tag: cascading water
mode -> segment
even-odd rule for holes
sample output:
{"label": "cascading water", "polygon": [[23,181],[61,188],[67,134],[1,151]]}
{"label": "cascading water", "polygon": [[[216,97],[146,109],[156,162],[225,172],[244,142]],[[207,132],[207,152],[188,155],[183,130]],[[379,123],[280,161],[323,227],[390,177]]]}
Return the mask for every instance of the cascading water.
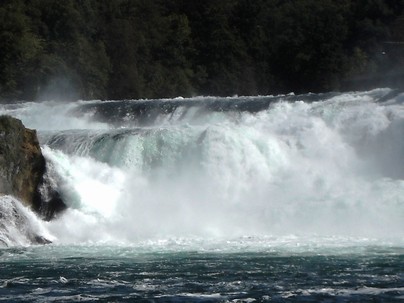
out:
{"label": "cascading water", "polygon": [[202,98],[140,101],[55,103],[51,102],[31,103],[2,107],[0,112],[10,114],[22,119],[26,126],[38,129],[44,154],[48,161],[48,171],[70,208],[56,220],[46,225],[60,243],[95,242],[110,242],[131,243],[139,240],[175,237],[230,238],[245,236],[331,236],[400,238],[404,229],[404,167],[402,163],[404,144],[401,138],[404,130],[404,96],[386,88],[362,93],[294,96],[235,98]]}
{"label": "cascading water", "polygon": [[[43,222],[13,197],[0,197],[0,301],[9,302],[90,301],[107,302],[402,302],[404,295],[403,280],[404,232],[404,142],[404,94],[390,89],[377,89],[367,92],[224,98],[204,97],[187,99],[25,103],[0,105],[0,113],[19,117],[27,127],[37,129],[47,165],[46,181],[62,195],[68,209],[51,222]],[[29,245],[37,234],[54,242],[50,245]]]}
{"label": "cascading water", "polygon": [[27,209],[16,199],[10,196],[0,196],[0,247],[7,246],[25,246],[30,244],[33,242],[43,241],[45,239],[38,235],[42,235],[50,239],[53,237],[48,233],[39,219],[31,211]]}

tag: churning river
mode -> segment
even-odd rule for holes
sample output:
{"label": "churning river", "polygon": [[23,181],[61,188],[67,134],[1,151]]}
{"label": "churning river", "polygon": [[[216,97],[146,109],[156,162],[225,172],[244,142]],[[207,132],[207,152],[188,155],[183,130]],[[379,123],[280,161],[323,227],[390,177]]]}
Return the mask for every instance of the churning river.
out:
{"label": "churning river", "polygon": [[[0,210],[7,226],[0,234],[0,242],[7,244],[0,248],[0,301],[9,302],[87,301],[108,302],[402,302],[404,298],[404,94],[390,89],[377,89],[365,92],[222,98],[206,97],[146,100],[54,102],[29,102],[0,105],[0,113],[20,118],[26,127],[37,129],[43,153],[47,161],[47,179],[61,194],[69,209],[50,222],[43,222],[9,195],[0,199]],[[52,245],[31,246],[24,232],[31,229],[51,240]],[[17,226],[7,207],[13,203],[29,222],[24,227]]]}

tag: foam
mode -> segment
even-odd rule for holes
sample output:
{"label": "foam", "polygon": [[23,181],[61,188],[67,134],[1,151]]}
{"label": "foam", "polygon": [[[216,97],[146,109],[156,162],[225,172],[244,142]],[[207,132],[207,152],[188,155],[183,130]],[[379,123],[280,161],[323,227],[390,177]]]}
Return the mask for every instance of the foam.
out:
{"label": "foam", "polygon": [[[202,117],[197,124],[188,123],[195,111],[184,121],[176,111],[173,118],[161,116],[154,125],[134,128],[129,120],[124,128],[118,129],[89,119],[83,119],[81,126],[89,129],[78,132],[69,130],[72,125],[71,112],[66,111],[58,127],[66,128],[62,133],[44,123],[40,129],[48,132],[43,138],[43,151],[58,180],[63,197],[71,208],[62,217],[46,225],[59,243],[138,243],[146,240],[171,239],[231,239],[249,236],[256,238],[271,236],[281,239],[289,234],[304,238],[324,239],[328,237],[357,238],[402,239],[404,203],[404,168],[401,164],[404,151],[401,135],[404,131],[404,106],[394,102],[377,103],[378,98],[389,90],[377,90],[369,92],[334,94],[321,101],[306,102],[307,96],[293,96],[296,101],[271,103],[268,108],[257,112],[213,112]],[[63,105],[67,108],[79,107],[80,103]],[[27,104],[21,107],[27,110],[37,105]],[[232,102],[239,99],[233,98],[225,102]]]}

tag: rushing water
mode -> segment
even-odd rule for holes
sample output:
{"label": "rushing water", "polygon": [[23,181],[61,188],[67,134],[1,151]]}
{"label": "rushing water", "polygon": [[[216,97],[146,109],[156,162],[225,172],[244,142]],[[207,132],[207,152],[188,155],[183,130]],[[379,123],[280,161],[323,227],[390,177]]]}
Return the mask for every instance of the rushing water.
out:
{"label": "rushing water", "polygon": [[221,244],[219,250],[192,249],[183,243],[171,243],[170,249],[163,249],[161,243],[151,243],[136,247],[97,246],[33,247],[1,250],[2,269],[1,276],[0,301],[8,302],[13,301],[42,302],[59,301],[144,302],[400,302],[404,299],[403,272],[404,252],[402,248],[373,246],[363,247],[335,247],[326,249],[319,247],[298,248],[284,244],[275,248],[246,248],[243,240],[239,239],[234,245],[232,252],[226,251],[226,244]]}
{"label": "rushing water", "polygon": [[[1,197],[0,209],[3,214],[21,213],[25,220],[23,225],[11,215],[2,216],[6,229],[0,235],[0,242],[8,245],[0,251],[0,301],[59,301],[230,302],[398,302],[404,299],[404,102],[404,94],[388,89],[379,89],[367,92],[225,98],[204,97],[188,99],[25,103],[0,105],[0,113],[18,117],[28,127],[37,129],[48,166],[48,179],[61,193],[69,209],[51,222],[43,223],[11,197]],[[30,229],[53,241],[50,246],[29,246]]]}

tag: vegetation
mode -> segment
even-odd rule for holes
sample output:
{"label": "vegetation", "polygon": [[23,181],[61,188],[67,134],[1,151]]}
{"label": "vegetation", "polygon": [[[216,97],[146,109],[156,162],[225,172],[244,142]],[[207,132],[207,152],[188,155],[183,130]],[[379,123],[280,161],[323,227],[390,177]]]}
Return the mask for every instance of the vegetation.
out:
{"label": "vegetation", "polygon": [[270,93],[320,91],[361,88],[382,83],[378,80],[394,79],[394,85],[403,80],[404,0],[209,0],[201,1],[179,0],[1,0],[0,8],[0,98],[4,100],[18,99],[75,98],[94,99],[150,98],[201,95],[266,94]]}

